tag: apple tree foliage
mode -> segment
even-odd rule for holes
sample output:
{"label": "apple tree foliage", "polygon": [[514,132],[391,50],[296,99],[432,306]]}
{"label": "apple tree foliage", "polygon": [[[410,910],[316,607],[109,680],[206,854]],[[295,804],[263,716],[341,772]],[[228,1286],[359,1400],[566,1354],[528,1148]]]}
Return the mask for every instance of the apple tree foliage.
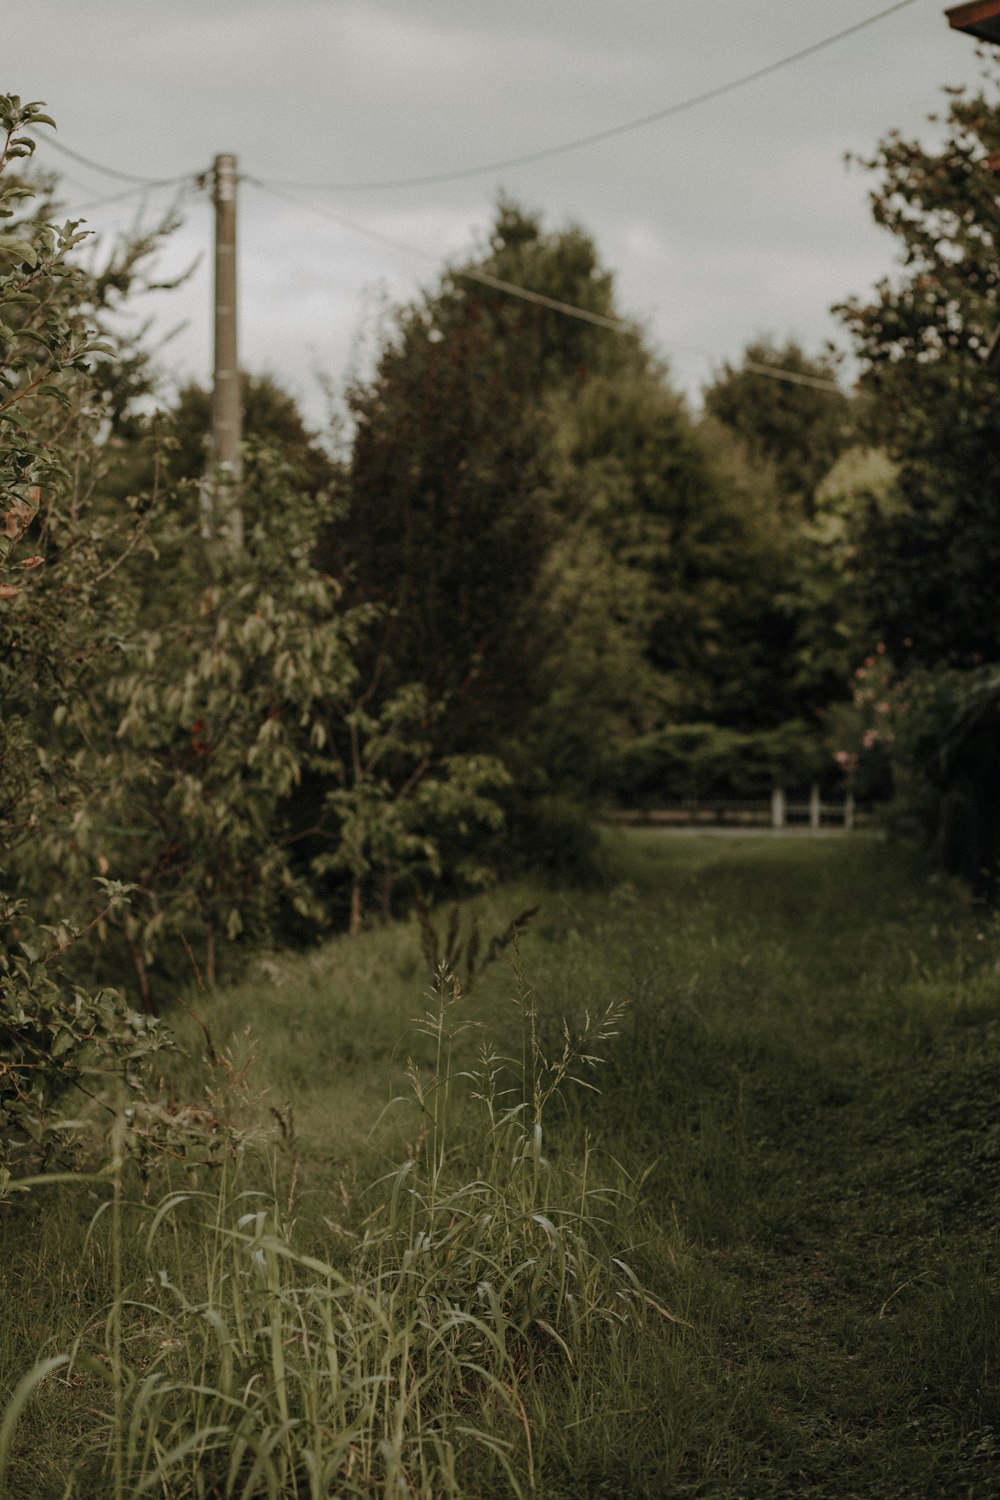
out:
{"label": "apple tree foliage", "polygon": [[[94,397],[89,371],[103,349],[82,309],[88,292],[71,256],[83,237],[76,223],[53,226],[25,213],[31,191],[18,173],[33,151],[33,131],[52,124],[40,104],[0,95],[0,620],[0,890],[19,873],[21,858],[81,807],[91,787],[85,737],[64,731],[65,705],[85,700],[118,648],[116,618],[104,619],[94,600],[107,561],[82,519],[78,443],[91,441]],[[79,935],[67,913],[49,911],[44,924],[21,902],[0,893],[0,1195],[26,1173],[76,1166],[83,1121],[95,1112],[113,1112],[121,1090],[141,1088],[143,1060],[165,1042],[155,1021],[135,1013],[115,989],[86,987],[66,972],[64,960]],[[104,880],[101,909],[85,926],[96,926],[127,898],[120,883]]]}
{"label": "apple tree foliage", "polygon": [[[355,917],[370,894],[419,869],[428,881],[448,863],[442,842],[465,840],[480,818],[494,824],[499,813],[487,790],[503,776],[487,758],[444,757],[423,745],[429,698],[411,679],[389,686],[378,669],[364,678],[357,662],[368,636],[382,633],[377,603],[344,604],[342,587],[321,562],[321,543],[338,503],[325,482],[335,471],[303,438],[279,393],[260,388],[268,439],[247,444],[241,505],[245,543],[236,551],[209,534],[203,481],[191,477],[190,429],[167,411],[144,417],[129,398],[138,391],[138,365],[117,373],[118,348],[95,337],[114,285],[125,296],[144,245],[117,260],[115,276],[97,277],[73,256],[83,235],[75,223],[55,229],[30,212],[27,180],[6,175],[5,198],[16,228],[0,242],[3,356],[0,593],[4,650],[0,655],[0,867],[47,917],[90,901],[95,877],[125,882],[131,899],[115,901],[92,930],[105,946],[97,971],[121,973],[126,958],[146,1003],[151,1003],[150,964],[169,955],[174,973],[185,971],[185,943],[212,978],[220,948],[248,938],[267,939],[293,917],[317,931],[345,882]],[[31,151],[30,130],[48,120],[38,108],[7,99],[6,167],[17,166]]]}

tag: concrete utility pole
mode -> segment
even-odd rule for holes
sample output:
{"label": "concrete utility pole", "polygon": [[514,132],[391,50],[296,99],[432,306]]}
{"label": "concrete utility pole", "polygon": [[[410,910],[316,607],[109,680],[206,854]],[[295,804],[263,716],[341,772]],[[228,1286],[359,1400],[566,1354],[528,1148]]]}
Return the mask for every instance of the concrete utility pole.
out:
{"label": "concrete utility pole", "polygon": [[240,502],[242,415],[237,351],[236,156],[224,153],[215,158],[213,172],[213,199],[215,207],[214,358],[211,501],[211,527],[215,543],[227,553],[239,553],[243,544],[243,520]]}

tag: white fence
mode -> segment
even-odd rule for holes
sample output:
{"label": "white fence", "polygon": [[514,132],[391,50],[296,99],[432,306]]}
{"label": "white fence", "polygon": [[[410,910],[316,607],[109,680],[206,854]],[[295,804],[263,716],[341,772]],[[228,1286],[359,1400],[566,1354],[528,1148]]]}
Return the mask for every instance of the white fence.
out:
{"label": "white fence", "polygon": [[773,829],[806,828],[814,830],[836,828],[849,831],[868,818],[867,812],[857,808],[853,794],[849,792],[837,800],[823,800],[818,786],[813,785],[805,796],[789,795],[784,788],[775,788],[769,799],[665,799],[655,808],[640,810],[617,810],[606,814],[609,822],[693,826],[769,827]]}

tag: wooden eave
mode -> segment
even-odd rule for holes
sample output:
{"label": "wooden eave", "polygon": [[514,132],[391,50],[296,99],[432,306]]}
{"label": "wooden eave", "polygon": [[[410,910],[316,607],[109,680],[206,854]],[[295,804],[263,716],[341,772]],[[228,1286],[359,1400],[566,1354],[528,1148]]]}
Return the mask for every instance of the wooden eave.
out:
{"label": "wooden eave", "polygon": [[966,3],[949,8],[945,13],[952,28],[993,44],[1000,45],[1000,0],[972,0],[972,3]]}

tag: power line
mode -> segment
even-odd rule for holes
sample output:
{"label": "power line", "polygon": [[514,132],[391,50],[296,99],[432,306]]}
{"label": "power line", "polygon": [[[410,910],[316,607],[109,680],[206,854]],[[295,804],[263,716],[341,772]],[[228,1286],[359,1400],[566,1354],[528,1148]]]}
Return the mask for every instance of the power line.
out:
{"label": "power line", "polygon": [[199,174],[187,173],[167,178],[154,178],[126,172],[104,165],[85,156],[51,136],[38,137],[38,143],[51,147],[74,161],[92,170],[117,180],[147,187],[159,187],[180,184],[191,180]]}
{"label": "power line", "polygon": [[[591,311],[504,280],[477,269],[448,267],[451,275],[475,281],[516,297],[584,321],[622,333],[637,336],[638,329],[629,322]],[[439,262],[440,256],[344,216],[319,204],[312,204],[264,181],[244,176],[243,181],[263,192],[330,221],[352,232],[378,241],[393,248],[435,264]]]}
{"label": "power line", "polygon": [[748,73],[640,117],[548,147],[490,163],[438,173],[392,179],[322,183],[268,179],[266,186],[310,191],[373,191],[437,185],[500,172],[572,152],[646,127],[688,111],[736,91],[801,61],[866,29],[912,4],[915,0],[896,0],[896,2],[865,19]]}
{"label": "power line", "polygon": [[[255,185],[278,189],[325,191],[367,191],[436,185],[502,171],[569,153],[644,128],[718,99],[793,65],[867,29],[893,14],[913,4],[915,0],[896,0],[893,4],[852,25],[736,78],[642,116],[554,145],[516,156],[471,167],[395,179],[319,183],[280,179],[254,179]],[[165,178],[155,178],[121,171],[86,156],[51,136],[43,136],[39,141],[89,169],[120,181],[150,187],[158,187],[184,183],[201,174],[187,173]]]}
{"label": "power line", "polygon": [[[488,286],[505,294],[549,309],[562,315],[632,337],[639,336],[640,331],[634,323],[595,312],[502,279],[474,267],[451,268],[450,275]],[[380,242],[402,252],[436,264],[439,256],[326,208],[297,197],[270,181],[243,176],[241,180],[263,192],[332,222],[349,231]],[[82,213],[139,196],[151,190],[180,185],[200,186],[206,175],[202,172],[162,179],[140,177],[103,166],[46,136],[46,141],[85,166],[132,184],[124,190],[74,207],[69,214]],[[746,370],[771,378],[840,393],[840,387],[832,380],[747,362],[744,366]],[[693,346],[683,346],[704,358],[713,359],[718,356]]]}
{"label": "power line", "polygon": [[[551,310],[561,315],[631,337],[640,337],[640,329],[632,322],[592,311],[511,282],[474,267],[449,267],[449,275],[487,286],[504,294]],[[326,207],[300,198],[271,182],[242,175],[240,180],[268,195],[334,223],[350,232],[372,239],[404,253],[437,265],[440,256],[361,223]],[[61,149],[86,165],[120,178],[129,177],[133,185],[121,191],[76,207],[70,213],[81,213],[141,195],[152,189],[181,185],[198,186],[204,181],[205,173],[189,174],[167,179],[138,178],[104,168],[60,145]],[[768,378],[842,394],[836,381],[746,360],[743,367],[746,371]],[[697,346],[675,344],[665,339],[667,347],[683,348],[711,361],[719,356]]]}
{"label": "power line", "polygon": [[[633,322],[604,315],[545,295],[477,269],[449,267],[448,274],[484,285],[521,300],[545,307],[562,315],[632,337],[640,337],[640,330]],[[246,176],[240,180],[272,197],[280,199],[302,210],[328,220],[349,231],[372,239],[404,253],[437,264],[440,256],[347,217],[323,205],[311,203],[265,181]],[[833,380],[746,360],[742,368],[749,372],[779,381],[806,386],[842,395],[841,387]],[[673,345],[685,348],[709,360],[721,357],[706,350],[689,345]],[[671,347],[671,340],[665,340],[667,347]]]}
{"label": "power line", "polygon": [[[71,218],[90,211],[134,198],[145,197],[149,192],[179,185],[176,180],[160,182],[154,186],[146,184],[130,187],[116,193],[111,194],[73,206],[67,212],[67,216]],[[197,177],[193,177],[179,180],[181,184],[196,185]]]}
{"label": "power line", "polygon": [[736,372],[745,371],[760,376],[829,392],[844,393],[836,381],[803,373],[770,366],[746,359]]}
{"label": "power line", "polygon": [[[898,0],[865,19],[757,69],[644,116],[554,146],[488,164],[441,173],[384,181],[314,184],[242,177],[248,184],[349,230],[435,264],[440,257],[318,205],[293,196],[287,188],[338,191],[428,186],[491,173],[557,156],[640,129],[713,101],[790,66],[864,30],[912,4],[915,0]],[[636,338],[640,331],[634,323],[601,314],[548,296],[474,268],[451,268],[449,273],[572,318]],[[173,186],[202,184],[205,173],[188,173],[166,178],[152,178],[106,166],[46,135],[42,141],[89,169],[131,185],[125,190],[83,203],[72,212],[80,213],[138,196],[141,192]],[[841,387],[833,380],[746,361],[743,369],[761,376],[839,393]],[[706,359],[717,358],[706,350],[685,346]]]}

